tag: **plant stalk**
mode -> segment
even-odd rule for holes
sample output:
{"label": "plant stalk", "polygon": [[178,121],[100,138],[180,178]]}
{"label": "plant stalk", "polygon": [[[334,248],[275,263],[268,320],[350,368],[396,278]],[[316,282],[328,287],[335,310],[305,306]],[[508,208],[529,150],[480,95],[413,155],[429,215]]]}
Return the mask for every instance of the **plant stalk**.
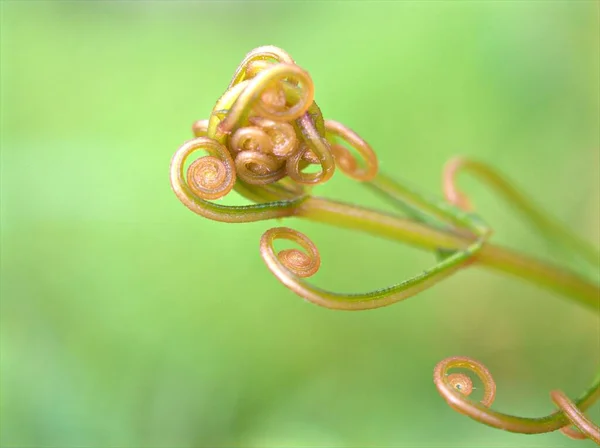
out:
{"label": "plant stalk", "polygon": [[[446,250],[463,249],[473,241],[468,237],[448,231],[434,228],[422,223],[357,206],[315,197],[311,197],[298,207],[295,216],[350,229],[358,230],[391,240],[403,242],[418,248],[429,250],[446,249]],[[479,252],[474,256],[473,264],[515,276],[549,290],[560,293],[581,305],[600,313],[600,287],[586,279],[568,270],[500,246],[489,243],[485,243]]]}

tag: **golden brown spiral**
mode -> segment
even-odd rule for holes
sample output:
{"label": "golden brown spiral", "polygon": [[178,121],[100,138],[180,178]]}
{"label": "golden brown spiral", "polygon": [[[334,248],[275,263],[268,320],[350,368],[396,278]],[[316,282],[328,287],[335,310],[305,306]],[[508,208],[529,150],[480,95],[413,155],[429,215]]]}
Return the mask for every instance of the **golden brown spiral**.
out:
{"label": "golden brown spiral", "polygon": [[278,83],[273,83],[265,88],[260,97],[261,104],[268,110],[272,111],[275,113],[281,113],[285,109],[287,101],[285,93],[282,86]]}
{"label": "golden brown spiral", "polygon": [[[277,121],[290,122],[302,116],[309,108],[313,102],[314,94],[314,87],[309,74],[297,65],[285,63],[278,63],[266,68],[247,81],[247,85],[233,104],[226,117],[219,125],[220,132],[231,132],[236,125],[244,121],[249,115],[252,108],[255,115]],[[295,101],[288,101],[288,93],[290,98]]]}
{"label": "golden brown spiral", "polygon": [[240,151],[256,151],[265,154],[271,153],[273,149],[273,145],[270,137],[265,131],[257,127],[249,126],[238,129],[231,137],[228,145],[233,156],[237,155]]}
{"label": "golden brown spiral", "polygon": [[[594,403],[600,392],[598,378],[594,383],[591,388],[574,403],[569,400],[562,392],[555,391],[550,395],[561,411],[539,418],[522,417],[503,413],[490,409],[495,397],[496,386],[491,374],[485,366],[476,360],[465,357],[451,357],[439,362],[434,369],[434,382],[440,394],[454,410],[486,425],[512,432],[526,434],[537,434],[551,432],[559,429],[567,435],[581,438],[581,435],[567,427],[570,422],[576,426],[583,434],[596,442],[600,441],[600,429],[586,418],[582,412]],[[479,402],[471,400],[467,397],[473,390],[472,381],[461,373],[448,374],[449,369],[458,368],[468,369],[479,377],[484,386],[484,398]]]}
{"label": "golden brown spiral", "polygon": [[207,137],[198,137],[185,143],[178,151],[184,153],[186,159],[193,152],[200,150],[204,150],[208,152],[208,156],[200,157],[190,164],[187,170],[186,182],[190,190],[201,199],[216,199],[225,196],[233,188],[235,181],[235,169],[233,161],[229,153],[225,147],[219,143]]}
{"label": "golden brown spiral", "polygon": [[473,383],[470,377],[463,373],[454,373],[447,376],[447,381],[449,385],[463,394],[463,395],[468,396],[471,394],[474,388]]}
{"label": "golden brown spiral", "polygon": [[320,263],[320,258],[312,250],[310,255],[296,249],[287,249],[279,252],[278,257],[282,264],[299,277],[305,278],[313,275],[318,271]]}
{"label": "golden brown spiral", "polygon": [[434,382],[439,392],[449,405],[459,412],[464,413],[468,413],[464,403],[466,403],[463,397],[469,396],[473,389],[473,385],[471,379],[465,374],[448,374],[448,371],[453,368],[462,368],[467,369],[475,373],[480,379],[484,386],[484,396],[480,403],[486,407],[490,407],[494,401],[496,390],[496,384],[489,370],[481,363],[471,358],[458,356],[444,359],[435,366],[434,373]]}
{"label": "golden brown spiral", "polygon": [[291,155],[297,150],[298,144],[298,140],[293,126],[288,123],[275,121],[260,117],[251,117],[250,122],[259,127],[269,136],[272,147],[270,152],[277,158],[285,159]]}
{"label": "golden brown spiral", "polygon": [[[324,182],[332,176],[335,165],[329,144],[324,138],[316,137],[311,140],[300,145],[299,150],[290,156],[286,162],[287,173],[290,178],[301,184],[316,184]],[[321,167],[320,171],[314,172],[305,172],[302,170],[314,162]],[[319,152],[324,157],[321,160],[314,152]]]}
{"label": "golden brown spiral", "polygon": [[[263,236],[261,240],[261,254],[269,266],[283,274],[280,278],[285,284],[285,278],[289,278],[290,273],[298,277],[306,278],[312,276],[319,270],[321,261],[318,250],[312,241],[305,235],[293,229],[285,227],[279,227],[268,230]],[[273,241],[281,239],[297,243],[304,250],[292,249],[285,249],[275,254],[273,246]],[[279,266],[280,266],[287,271],[282,271]]]}
{"label": "golden brown spiral", "polygon": [[[347,175],[352,178],[361,181],[368,181],[372,179],[377,175],[378,167],[377,157],[369,144],[353,131],[340,123],[330,120],[326,120],[325,125],[326,131],[331,142],[331,150],[335,158],[337,166]],[[335,137],[344,141],[360,155],[362,159],[360,164],[347,148],[342,145],[335,143]]]}
{"label": "golden brown spiral", "polygon": [[285,166],[282,162],[271,156],[258,151],[247,150],[238,153],[235,159],[235,164],[238,177],[249,184],[262,185],[271,183],[281,179],[286,175]]}
{"label": "golden brown spiral", "polygon": [[[314,87],[310,75],[295,63],[285,51],[273,46],[263,46],[248,53],[237,69],[227,91],[217,101],[208,120],[197,120],[192,127],[196,138],[205,137],[220,145],[219,150],[193,162],[187,169],[185,182],[189,193],[203,199],[222,198],[235,184],[236,191],[251,201],[265,203],[299,197],[308,193],[308,186],[325,182],[332,177],[337,162],[343,171],[358,179],[367,179],[376,172],[377,164],[369,145],[356,134],[333,120],[326,125],[320,109],[314,101]],[[344,142],[361,155],[363,160],[359,163],[342,144]]]}

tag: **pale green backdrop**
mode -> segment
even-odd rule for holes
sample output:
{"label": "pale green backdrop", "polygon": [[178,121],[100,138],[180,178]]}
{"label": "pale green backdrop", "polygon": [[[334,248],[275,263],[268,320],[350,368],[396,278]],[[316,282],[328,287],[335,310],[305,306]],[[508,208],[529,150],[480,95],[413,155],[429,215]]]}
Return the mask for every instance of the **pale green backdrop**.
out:
{"label": "pale green backdrop", "polygon": [[[548,392],[555,387],[577,396],[591,380],[599,364],[599,320],[593,313],[525,283],[475,269],[459,275],[414,298],[388,308],[359,313],[333,312],[304,302],[280,285],[264,266],[257,251],[260,235],[275,223],[234,225],[211,222],[191,213],[172,194],[168,179],[169,158],[190,135],[192,121],[207,117],[245,52],[268,43],[285,48],[313,77],[318,102],[326,117],[339,120],[356,130],[376,148],[383,169],[438,194],[443,163],[456,153],[473,156],[499,167],[557,217],[597,244],[599,239],[599,3],[591,1],[285,2],[98,2],[2,1],[1,8],[1,447],[69,447],[496,446],[591,446],[591,442],[573,442],[561,435],[520,436],[485,427],[450,410],[432,385],[432,367],[445,356],[464,355],[482,360],[494,374],[499,387],[495,410],[536,417],[554,410]],[[320,247],[324,263],[315,283],[339,291],[363,291],[397,282],[433,263],[432,256],[375,238],[290,219],[285,223],[308,234]],[[482,215],[495,227],[500,242],[543,256],[546,246],[505,205],[475,181],[463,179]],[[370,194],[339,174],[315,193],[367,204],[379,205]],[[589,414],[600,422],[597,406]]]}

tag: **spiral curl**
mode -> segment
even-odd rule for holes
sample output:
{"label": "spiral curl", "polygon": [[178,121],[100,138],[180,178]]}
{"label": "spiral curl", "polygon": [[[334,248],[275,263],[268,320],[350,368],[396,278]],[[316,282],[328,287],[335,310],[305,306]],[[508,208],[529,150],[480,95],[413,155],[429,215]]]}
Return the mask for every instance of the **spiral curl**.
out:
{"label": "spiral curl", "polygon": [[251,117],[250,122],[259,127],[270,140],[271,145],[270,152],[276,157],[284,160],[296,151],[298,147],[298,140],[293,126],[288,123],[275,121],[260,117]]}
{"label": "spiral curl", "polygon": [[[221,212],[214,214],[215,207],[208,207],[206,200],[220,199],[233,189],[247,198],[263,205],[263,210],[268,207],[281,208],[281,201],[294,201],[297,206],[302,197],[307,195],[309,186],[327,182],[335,172],[336,160],[343,172],[355,173],[354,178],[365,181],[369,178],[355,165],[350,167],[346,149],[337,143],[333,147],[329,140],[338,137],[346,141],[366,158],[369,175],[376,172],[377,163],[372,150],[360,137],[338,123],[331,122],[326,126],[320,110],[314,100],[314,85],[308,72],[298,66],[288,53],[274,46],[263,46],[249,52],[238,67],[226,91],[217,101],[208,120],[197,120],[191,128],[197,138],[204,138],[202,145],[210,154],[193,162],[187,170],[187,176],[178,176],[178,163],[172,163],[171,181],[175,192],[186,190],[186,194],[177,194],[184,204],[201,214],[229,222],[232,214],[243,213],[242,209],[218,207]],[[172,159],[177,162],[187,157],[189,143],[185,142]],[[295,205],[287,203],[288,213]],[[311,170],[311,165],[319,168]]]}
{"label": "spiral curl", "polygon": [[[392,286],[368,292],[348,294],[330,291],[314,286],[303,280],[317,272],[320,265],[320,256],[316,246],[307,236],[293,229],[285,227],[277,227],[268,230],[263,234],[260,244],[260,253],[269,270],[277,277],[279,281],[298,295],[315,304],[329,309],[353,311],[372,309],[388,306],[399,301],[406,299],[430,287],[435,283],[455,272],[461,265],[457,265],[437,274],[424,273]],[[275,240],[284,240],[291,241],[301,246],[305,250],[303,255],[289,250],[277,253],[274,248]],[[310,262],[310,268],[299,267]]]}
{"label": "spiral curl", "polygon": [[[489,409],[495,399],[496,389],[496,384],[490,372],[482,363],[469,357],[455,356],[440,361],[434,368],[433,380],[437,389],[440,394],[454,410],[486,425],[512,432],[528,434],[537,434],[555,431],[560,429],[563,433],[572,434],[568,427],[573,422],[585,435],[593,440],[598,434],[598,428],[586,419],[582,411],[592,405],[600,393],[600,376],[596,379],[591,388],[574,403],[567,398],[562,392],[555,391],[551,393],[552,398],[561,410],[545,417],[539,418],[525,418],[502,413]],[[465,373],[455,373],[449,374],[449,370],[456,368],[467,369],[477,375],[484,385],[484,396],[480,402],[474,402],[468,398],[473,388],[471,379]]]}
{"label": "spiral curl", "polygon": [[455,373],[447,375],[447,380],[449,385],[460,392],[466,396],[470,396],[474,388],[473,383],[471,379],[468,375],[461,373]]}
{"label": "spiral curl", "polygon": [[238,175],[241,179],[250,184],[254,184],[259,185],[271,183],[283,178],[286,174],[284,165],[273,157],[258,151],[243,151],[236,156],[235,163]]}
{"label": "spiral curl", "polygon": [[[314,87],[311,77],[284,51],[272,45],[251,50],[238,67],[226,91],[215,104],[208,120],[198,120],[191,126],[195,138],[184,143],[173,156],[170,173],[171,185],[178,198],[193,212],[214,220],[229,222],[248,222],[295,216],[310,216],[309,210],[326,214],[345,205],[307,197],[311,186],[325,182],[332,177],[336,166],[349,177],[359,181],[371,181],[374,187],[391,197],[414,198],[412,192],[396,188],[381,176],[377,176],[378,162],[372,148],[357,134],[340,123],[324,119],[314,99]],[[453,357],[439,363],[434,370],[434,380],[439,392],[453,409],[487,425],[513,432],[540,433],[558,430],[573,438],[590,438],[600,445],[600,429],[582,414],[600,395],[600,376],[585,394],[573,402],[561,392],[553,391],[551,397],[561,411],[539,419],[523,418],[500,413],[489,409],[495,397],[496,386],[487,368],[471,358]],[[273,228],[261,237],[261,254],[268,267],[284,285],[311,302],[331,309],[362,310],[386,306],[414,295],[452,274],[468,263],[471,252],[440,270],[433,269],[397,285],[362,294],[344,294],[326,291],[310,285],[304,279],[317,274],[321,261],[317,247],[307,236],[288,228]],[[549,228],[554,234],[565,235],[548,222],[515,190],[495,172],[479,163],[457,158],[449,164],[444,175],[444,189],[449,202],[465,210],[472,208],[468,198],[456,186],[457,172],[467,169],[478,175],[510,199],[538,226]],[[447,373],[454,367],[469,369],[480,377],[486,389],[480,403],[468,399],[474,388],[472,380],[465,373]],[[211,202],[228,194],[233,189],[256,204],[244,206],[226,206]],[[276,253],[273,244],[278,238],[295,242],[303,249],[286,249]],[[358,220],[370,212],[362,209],[359,215],[354,210],[345,217]],[[192,153],[204,151],[209,154],[188,163]],[[464,221],[454,213],[456,223],[464,225],[474,219],[470,214]],[[597,261],[597,253],[584,249],[588,258]],[[311,165],[319,165],[319,172],[306,172]],[[583,248],[582,244],[571,237],[574,248]],[[439,207],[427,211],[439,213]]]}
{"label": "spiral curl", "polygon": [[480,379],[484,386],[484,396],[480,403],[482,406],[489,407],[493,402],[495,398],[496,386],[494,379],[488,369],[481,363],[471,358],[458,356],[448,358],[438,363],[434,370],[434,380],[439,392],[454,409],[462,413],[468,413],[465,404],[464,396],[469,396],[473,389],[473,384],[471,379],[464,373],[447,374],[451,368],[462,368],[467,369],[475,373]]}
{"label": "spiral curl", "polygon": [[[325,120],[325,126],[328,139],[332,144],[331,148],[337,164],[344,173],[355,180],[364,181],[370,181],[377,175],[378,167],[378,163],[377,158],[371,146],[356,133],[340,123],[330,120]],[[356,158],[342,145],[335,143],[336,137],[348,143],[362,158],[362,166],[360,166]]]}
{"label": "spiral curl", "polygon": [[227,149],[212,139],[205,137],[198,137],[187,142],[183,147],[188,151],[203,150],[207,151],[209,155],[197,159],[188,167],[186,180],[189,188],[194,194],[203,199],[216,199],[224,196],[231,191],[235,182],[235,170],[232,158]]}

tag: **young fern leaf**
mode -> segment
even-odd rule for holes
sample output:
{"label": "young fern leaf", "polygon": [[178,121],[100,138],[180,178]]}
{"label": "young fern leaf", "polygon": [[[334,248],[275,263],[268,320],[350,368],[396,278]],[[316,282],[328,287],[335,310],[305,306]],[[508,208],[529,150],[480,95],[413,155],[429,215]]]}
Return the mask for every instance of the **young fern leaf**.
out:
{"label": "young fern leaf", "polygon": [[[448,203],[423,193],[379,172],[377,158],[371,146],[356,133],[338,122],[324,119],[314,99],[314,86],[309,73],[297,65],[290,55],[277,47],[265,46],[251,51],[238,67],[225,93],[220,97],[207,120],[196,121],[192,127],[194,138],[184,143],[173,156],[170,169],[172,190],[184,205],[201,216],[222,222],[237,223],[293,217],[302,218],[361,231],[436,252],[442,257],[436,265],[422,273],[395,285],[370,292],[348,294],[328,291],[312,285],[305,280],[317,272],[321,262],[317,247],[307,236],[287,227],[271,228],[260,240],[260,252],[267,266],[282,283],[297,294],[314,303],[331,309],[362,310],[383,307],[415,295],[467,266],[477,265],[513,275],[563,294],[574,302],[600,310],[600,291],[598,286],[570,271],[491,244],[491,230],[480,217],[470,211],[467,198],[456,188],[455,179],[459,170],[469,170],[491,184],[546,234],[562,241],[590,261],[598,254],[544,215],[493,170],[480,163],[461,159],[454,160],[445,171],[444,182]],[[435,369],[434,380],[440,393],[454,409],[488,425],[514,432],[539,433],[562,429],[565,433],[597,440],[598,430],[581,414],[599,397],[600,379],[580,398],[572,402],[558,391],[551,396],[561,410],[541,419],[520,418],[490,410],[495,394],[495,383],[489,371],[481,364],[469,358],[453,357],[440,362]],[[312,186],[329,181],[337,168],[349,177],[362,183],[389,201],[408,217],[384,213],[355,205],[312,196]],[[447,374],[452,367],[468,368],[481,378],[485,387],[484,399],[477,404],[467,398],[473,387],[469,377],[461,373]],[[213,202],[233,190],[254,203],[246,206],[226,206]],[[302,249],[288,249],[275,253],[274,243],[278,238],[294,242]],[[572,424],[580,429],[577,433],[567,427]],[[208,154],[193,159],[199,151]]]}

